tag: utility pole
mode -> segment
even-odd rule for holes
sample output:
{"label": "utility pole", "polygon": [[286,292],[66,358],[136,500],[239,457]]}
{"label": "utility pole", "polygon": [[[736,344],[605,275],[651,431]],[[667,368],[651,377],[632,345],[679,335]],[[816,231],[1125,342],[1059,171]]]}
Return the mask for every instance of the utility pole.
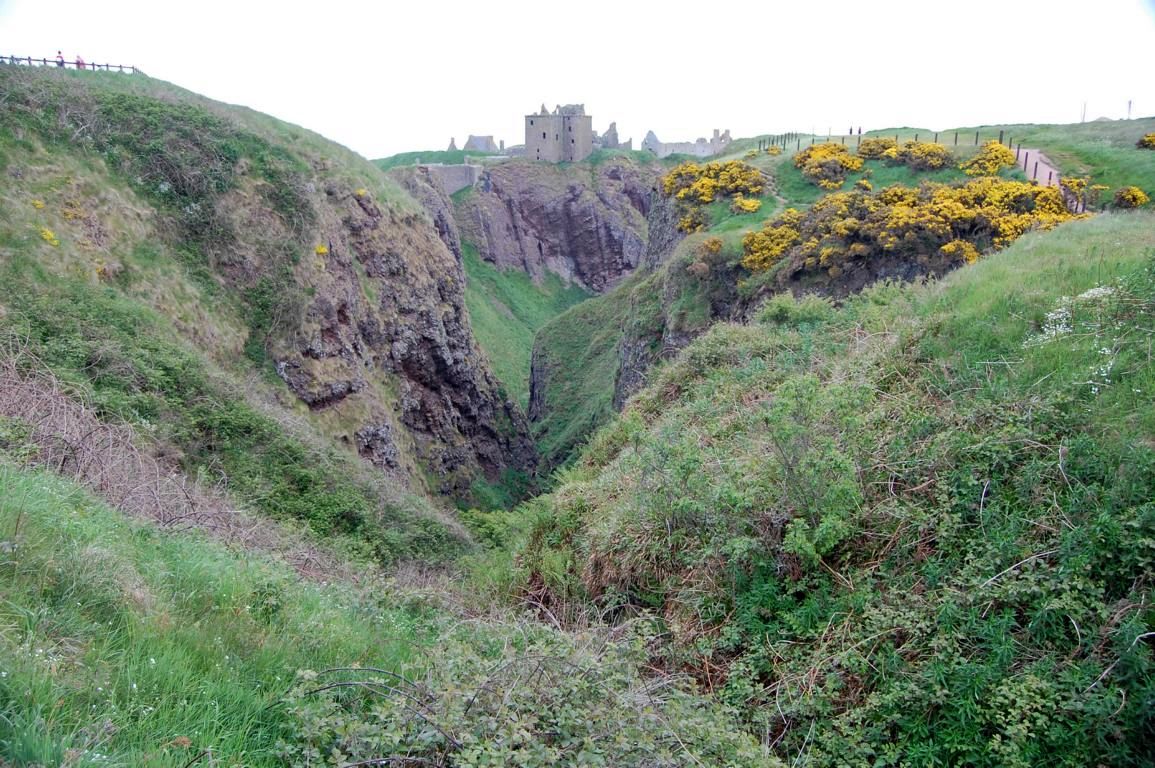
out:
{"label": "utility pole", "polygon": [[1085,123],[1086,117],[1086,110],[1087,102],[1084,100],[1082,110],[1081,123]]}
{"label": "utility pole", "polygon": [[1132,100],[1128,100],[1127,107],[1127,119],[1129,120],[1131,119],[1132,109]]}

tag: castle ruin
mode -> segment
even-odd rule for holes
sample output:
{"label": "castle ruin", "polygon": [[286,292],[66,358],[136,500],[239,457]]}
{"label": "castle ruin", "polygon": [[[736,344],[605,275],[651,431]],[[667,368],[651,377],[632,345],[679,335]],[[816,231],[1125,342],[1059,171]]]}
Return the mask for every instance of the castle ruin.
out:
{"label": "castle ruin", "polygon": [[720,154],[732,143],[729,129],[722,132],[714,128],[712,139],[699,138],[694,142],[681,142],[665,143],[660,141],[653,131],[649,131],[641,145],[642,149],[650,151],[660,158],[664,158],[672,154],[686,154],[701,158]]}
{"label": "castle ruin", "polygon": [[576,162],[586,159],[593,150],[592,116],[586,115],[583,104],[557,106],[551,114],[543,104],[540,113],[525,115],[525,156],[531,159],[553,162]]}

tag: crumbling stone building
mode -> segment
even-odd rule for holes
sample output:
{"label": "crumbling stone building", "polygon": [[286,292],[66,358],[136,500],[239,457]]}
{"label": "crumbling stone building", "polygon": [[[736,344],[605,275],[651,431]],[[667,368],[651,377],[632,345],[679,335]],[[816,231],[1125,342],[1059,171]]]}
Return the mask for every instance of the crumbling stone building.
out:
{"label": "crumbling stone building", "polygon": [[593,150],[592,116],[585,114],[583,104],[557,106],[551,114],[543,104],[540,113],[525,115],[525,156],[531,159],[553,162],[576,162],[586,159]]}

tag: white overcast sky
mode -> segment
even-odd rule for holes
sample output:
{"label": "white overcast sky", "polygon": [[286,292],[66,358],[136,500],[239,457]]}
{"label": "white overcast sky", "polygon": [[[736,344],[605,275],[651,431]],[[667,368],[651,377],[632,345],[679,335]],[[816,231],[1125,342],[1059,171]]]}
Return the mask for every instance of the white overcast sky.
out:
{"label": "white overcast sky", "polygon": [[616,119],[620,137],[639,141],[650,128],[664,141],[689,140],[729,127],[735,137],[790,130],[840,133],[852,124],[866,129],[905,125],[935,129],[998,122],[1077,122],[1087,101],[1087,118],[1125,116],[1129,98],[1136,116],[1155,115],[1155,0],[922,0],[665,2],[582,0],[563,2],[407,0],[403,2],[251,2],[247,0],[0,0],[0,54],[75,57],[136,65],[149,74],[224,102],[242,104],[310,128],[371,158],[408,150],[440,149],[475,132],[522,144],[524,113],[560,103],[584,102],[599,133]]}

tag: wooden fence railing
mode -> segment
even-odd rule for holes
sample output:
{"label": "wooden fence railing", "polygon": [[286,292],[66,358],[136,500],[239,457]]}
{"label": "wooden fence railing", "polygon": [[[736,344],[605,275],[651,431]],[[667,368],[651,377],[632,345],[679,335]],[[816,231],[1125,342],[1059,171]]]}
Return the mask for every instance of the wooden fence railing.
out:
{"label": "wooden fence railing", "polygon": [[0,65],[37,66],[54,67],[72,69],[128,73],[133,74],[139,73],[136,67],[131,65],[115,65],[106,63],[102,64],[86,62],[81,59],[69,60],[54,58],[37,58],[29,56],[0,55]]}

